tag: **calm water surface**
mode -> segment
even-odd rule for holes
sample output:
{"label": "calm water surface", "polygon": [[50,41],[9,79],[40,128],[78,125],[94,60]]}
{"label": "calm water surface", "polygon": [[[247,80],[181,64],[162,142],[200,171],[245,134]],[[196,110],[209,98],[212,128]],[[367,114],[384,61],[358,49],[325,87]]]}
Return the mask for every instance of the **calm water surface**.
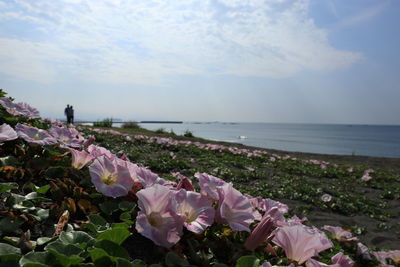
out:
{"label": "calm water surface", "polygon": [[[282,150],[328,154],[351,155],[350,154],[371,156],[400,158],[400,126],[355,125],[302,124],[255,123],[193,123],[188,122],[181,124],[155,124],[150,123],[140,124],[141,127],[152,130],[163,128],[167,131],[173,130],[178,135],[183,134],[186,130],[190,130],[195,136],[213,140],[241,143],[245,145]],[[116,122],[113,126],[119,126]]]}

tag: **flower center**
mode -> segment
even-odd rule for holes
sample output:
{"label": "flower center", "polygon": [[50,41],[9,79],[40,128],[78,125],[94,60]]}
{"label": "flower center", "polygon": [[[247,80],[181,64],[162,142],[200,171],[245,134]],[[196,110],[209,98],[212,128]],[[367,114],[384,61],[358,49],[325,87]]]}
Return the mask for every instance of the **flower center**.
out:
{"label": "flower center", "polygon": [[102,182],[107,185],[111,185],[116,183],[116,176],[112,174],[108,173],[106,173],[102,178]]}
{"label": "flower center", "polygon": [[190,223],[194,221],[195,221],[196,217],[195,219],[195,214],[192,213],[188,211],[185,211],[184,214],[186,217],[185,221],[186,223]]}
{"label": "flower center", "polygon": [[153,212],[147,217],[148,219],[148,221],[150,225],[157,228],[161,226],[162,224],[162,219],[161,215],[157,212]]}

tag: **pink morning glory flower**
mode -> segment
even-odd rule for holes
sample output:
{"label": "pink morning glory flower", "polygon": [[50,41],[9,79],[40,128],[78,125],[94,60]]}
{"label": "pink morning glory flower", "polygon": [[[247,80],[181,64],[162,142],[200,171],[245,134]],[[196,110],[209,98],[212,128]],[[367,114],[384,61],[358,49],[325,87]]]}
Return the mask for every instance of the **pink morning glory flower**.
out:
{"label": "pink morning glory flower", "polygon": [[176,202],[172,191],[166,187],[158,184],[152,186],[141,190],[137,192],[138,204],[140,211],[137,216],[136,221],[136,230],[144,236],[150,239],[156,244],[164,247],[169,248],[176,244],[180,239],[182,232],[183,224],[185,219],[184,216],[180,216],[176,213],[177,209],[177,202]]}
{"label": "pink morning glory flower", "polygon": [[21,109],[20,113],[21,112],[24,116],[31,118],[40,118],[40,116],[39,111],[35,108],[32,107],[26,103],[19,103],[16,105],[19,105]]}
{"label": "pink morning glory flower", "polygon": [[93,163],[89,166],[89,170],[92,182],[95,186],[97,191],[107,196],[114,197],[118,197],[127,195],[129,191],[133,186],[134,182],[127,167],[120,164],[118,164],[116,160],[112,160],[105,156],[101,156],[96,158]]}
{"label": "pink morning glory flower", "polygon": [[345,255],[341,252],[340,252],[331,258],[332,262],[332,264],[330,265],[323,263],[313,259],[309,259],[306,263],[306,267],[351,267],[353,266],[355,262],[352,259]]}
{"label": "pink morning glory flower", "polygon": [[29,117],[30,118],[39,118],[39,112],[34,108],[25,103],[19,103],[17,104],[12,102],[9,98],[3,97],[4,98],[0,98],[0,103],[6,110],[9,114],[16,116],[20,115]]}
{"label": "pink morning glory flower", "polygon": [[114,159],[115,157],[115,155],[113,154],[108,150],[106,148],[94,145],[89,145],[87,149],[90,154],[95,158],[102,156],[106,156],[107,157],[110,159]]}
{"label": "pink morning glory flower", "polygon": [[86,150],[90,145],[92,145],[95,140],[95,137],[92,135],[91,135],[84,141],[83,146]]}
{"label": "pink morning glory flower", "polygon": [[18,137],[18,136],[14,129],[9,125],[5,123],[0,126],[0,142],[8,141],[17,139]]}
{"label": "pink morning glory flower", "polygon": [[203,232],[207,227],[211,226],[214,220],[215,212],[214,208],[212,206],[212,202],[208,198],[201,194],[196,192],[191,191],[187,191],[184,189],[180,189],[175,195],[176,200],[178,205],[177,209],[177,213],[184,216],[185,220],[184,225],[188,230],[198,234]]}
{"label": "pink morning glory flower", "polygon": [[317,256],[319,252],[327,249],[333,247],[332,242],[321,232],[315,228],[311,228],[306,226],[300,225],[295,225],[291,226],[286,226],[279,228],[275,230],[275,235],[272,241],[279,246],[284,249],[286,256],[290,259],[296,261],[300,264],[302,264],[313,256]]}
{"label": "pink morning glory flower", "polygon": [[391,266],[393,265],[388,265],[387,260],[387,259],[391,259],[395,265],[396,267],[399,263],[400,265],[400,250],[394,250],[390,251],[378,251],[370,253],[382,264],[379,266]]}
{"label": "pink morning glory flower", "polygon": [[265,242],[275,228],[274,222],[276,215],[274,214],[280,213],[277,207],[273,207],[269,212],[269,214],[265,215],[252,232],[248,239],[245,242],[244,246],[249,250],[253,250],[257,248],[262,242]]}
{"label": "pink morning glory flower", "polygon": [[227,223],[233,230],[240,231],[245,231],[250,232],[249,225],[254,221],[253,210],[250,201],[236,189],[234,189],[231,183],[226,183],[222,186],[217,187],[219,197],[218,198],[218,207],[216,215],[216,221],[220,223]]}
{"label": "pink morning glory flower", "polygon": [[84,140],[77,130],[73,128],[69,128],[65,126],[61,127],[53,125],[48,131],[49,131],[49,133],[61,143],[61,146],[66,147],[81,148],[83,145]]}
{"label": "pink morning glory flower", "polygon": [[154,184],[158,184],[165,185],[166,183],[166,181],[158,176],[158,175],[154,173],[150,170],[146,168],[142,167],[137,167],[137,171],[136,169],[138,179],[142,184],[142,185],[144,188],[153,186]]}
{"label": "pink morning glory flower", "polygon": [[340,227],[326,225],[321,229],[323,229],[330,232],[336,240],[341,241],[349,242],[352,241],[358,241],[358,238],[352,236],[351,232],[347,231]]}
{"label": "pink morning glory flower", "polygon": [[277,207],[279,211],[279,213],[276,213],[277,218],[274,219],[277,220],[284,220],[283,214],[288,213],[289,208],[288,207],[286,204],[281,203],[281,202],[266,198],[261,202],[261,208],[264,212],[265,210],[265,214],[268,214],[272,208]]}
{"label": "pink morning glory flower", "polygon": [[85,151],[81,151],[70,148],[69,151],[71,152],[72,158],[72,166],[77,169],[81,169],[94,159],[94,157]]}
{"label": "pink morning glory flower", "polygon": [[57,143],[56,139],[50,135],[47,131],[30,126],[21,124],[18,123],[15,128],[16,131],[19,137],[23,139],[27,142],[29,143],[33,143],[41,145],[53,145]]}
{"label": "pink morning glory flower", "polygon": [[208,196],[209,197],[214,200],[218,200],[219,199],[219,195],[217,191],[217,186],[222,186],[227,183],[221,179],[205,173],[196,173],[195,176],[199,181],[199,185],[201,189],[201,193]]}

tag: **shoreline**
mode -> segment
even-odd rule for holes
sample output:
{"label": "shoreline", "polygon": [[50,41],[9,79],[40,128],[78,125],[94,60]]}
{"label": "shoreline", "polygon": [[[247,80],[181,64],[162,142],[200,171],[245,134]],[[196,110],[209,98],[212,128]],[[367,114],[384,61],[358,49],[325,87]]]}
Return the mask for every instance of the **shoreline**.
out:
{"label": "shoreline", "polygon": [[157,133],[156,131],[143,128],[137,129],[126,129],[118,127],[113,127],[109,128],[88,126],[83,127],[115,130],[123,133],[154,136],[163,137],[168,137],[179,140],[188,140],[197,141],[203,143],[219,144],[227,146],[232,146],[240,148],[246,148],[252,150],[260,150],[265,151],[271,154],[276,154],[281,156],[288,155],[306,159],[317,159],[339,164],[349,164],[366,165],[377,168],[381,168],[385,170],[389,170],[400,171],[400,158],[381,157],[358,155],[348,155],[332,154],[316,153],[296,151],[289,151],[270,148],[266,148],[246,145],[241,143],[222,141],[213,140],[195,136],[193,137],[187,137],[180,135],[175,135],[168,132],[162,133]]}

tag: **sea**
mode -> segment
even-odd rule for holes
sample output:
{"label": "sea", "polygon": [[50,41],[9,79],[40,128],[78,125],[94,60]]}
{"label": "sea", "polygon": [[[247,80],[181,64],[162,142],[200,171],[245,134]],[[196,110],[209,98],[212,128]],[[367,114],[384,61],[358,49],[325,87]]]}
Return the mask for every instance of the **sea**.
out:
{"label": "sea", "polygon": [[[400,158],[400,126],[380,125],[351,125],[329,124],[298,124],[276,123],[239,123],[207,122],[203,123],[195,122],[184,122],[182,123],[140,123],[141,127],[151,130],[163,129],[168,132],[172,131],[177,134],[181,135],[188,130],[195,136],[211,140],[228,142],[239,143],[249,146],[281,150],[296,152],[305,152],[325,154],[348,155],[359,155],[379,157]],[[122,124],[115,123],[113,126],[117,127]]]}

